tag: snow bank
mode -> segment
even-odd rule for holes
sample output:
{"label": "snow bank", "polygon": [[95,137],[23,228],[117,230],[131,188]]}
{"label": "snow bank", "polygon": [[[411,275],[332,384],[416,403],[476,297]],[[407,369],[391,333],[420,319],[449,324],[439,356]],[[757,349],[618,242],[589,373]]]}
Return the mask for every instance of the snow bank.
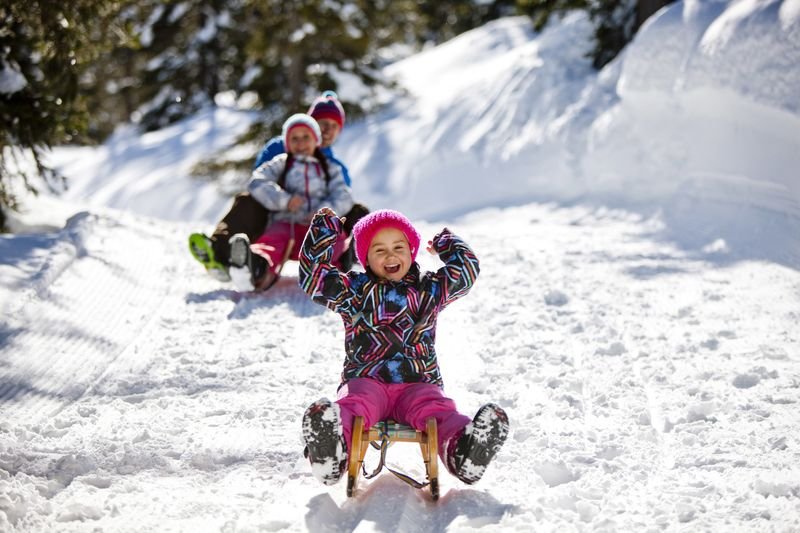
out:
{"label": "snow bank", "polygon": [[[541,199],[614,201],[629,204],[669,202],[675,195],[698,189],[695,182],[737,190],[740,204],[797,216],[800,191],[795,169],[800,167],[800,72],[800,26],[795,2],[679,2],[663,10],[642,28],[636,39],[617,60],[597,75],[586,58],[592,30],[583,14],[573,14],[539,34],[531,32],[527,18],[506,18],[464,35],[444,45],[400,62],[389,69],[413,95],[384,115],[348,130],[341,142],[345,160],[352,163],[355,176],[367,176],[370,181],[356,180],[357,191],[380,205],[390,200],[421,217],[471,209],[478,204],[502,205]],[[481,191],[468,190],[464,183],[480,183]]]}
{"label": "snow bank", "polygon": [[[444,212],[462,212],[488,205],[507,205],[545,196],[573,198],[576,185],[571,168],[574,158],[569,140],[562,138],[560,125],[595,75],[588,58],[590,27],[585,15],[575,13],[539,36],[532,31],[529,19],[522,17],[501,19],[464,34],[443,45],[393,65],[386,71],[409,90],[409,96],[395,102],[388,111],[346,130],[337,148],[351,167],[351,174],[368,178],[354,180],[357,194],[378,206],[391,202],[398,208],[420,216],[440,215]],[[477,191],[471,184],[481,184]]]}
{"label": "snow bank", "polygon": [[[617,89],[621,101],[598,119],[591,130],[591,150],[585,165],[606,174],[617,174],[626,188],[638,181],[640,191],[647,183],[642,174],[662,182],[654,190],[672,192],[681,186],[681,180],[703,180],[702,175],[728,175],[734,178],[724,185],[735,187],[741,176],[763,184],[763,191],[750,182],[741,201],[795,215],[800,199],[800,182],[797,178],[800,144],[800,67],[800,20],[792,2],[757,2],[742,1],[729,3],[709,2],[684,2],[668,7],[644,26],[625,54]],[[773,202],[776,186],[790,202]]]}
{"label": "snow bank", "polygon": [[663,212],[669,225],[665,234],[699,250],[720,239],[726,251],[739,254],[746,244],[749,255],[794,264],[800,263],[800,184],[796,170],[800,165],[800,27],[797,2],[738,2],[679,2],[664,9],[646,24],[625,52],[600,73],[593,72],[586,56],[592,32],[585,15],[574,13],[536,35],[525,18],[501,19],[434,49],[400,62],[388,69],[411,93],[383,115],[347,129],[340,144],[343,159],[351,164],[357,195],[373,207],[394,206],[420,217],[444,217],[486,205],[505,206],[535,201],[586,202]]}
{"label": "snow bank", "polygon": [[621,93],[652,91],[670,94],[712,88],[733,92],[748,100],[800,115],[800,71],[797,67],[797,59],[800,55],[800,10],[796,1],[771,0],[758,2],[743,0],[728,2],[693,0],[674,4],[651,19],[641,30],[626,54]]}
{"label": "snow bank", "polygon": [[132,127],[121,128],[102,147],[62,148],[54,152],[52,161],[69,179],[69,189],[63,197],[67,201],[84,202],[89,206],[101,206],[128,210],[149,216],[170,220],[213,220],[219,217],[230,201],[218,186],[191,175],[192,167],[208,156],[229,147],[234,140],[243,133],[256,117],[254,113],[225,107],[204,110],[190,118],[163,129],[141,135]]}
{"label": "snow bank", "polygon": [[687,246],[704,247],[718,237],[736,251],[758,249],[757,256],[797,265],[800,252],[796,237],[800,232],[800,104],[800,67],[800,20],[795,2],[738,2],[680,2],[666,8],[648,22],[618,62],[617,103],[600,113],[590,126],[582,166],[590,194],[632,202],[652,202],[660,204],[670,225],[669,233]]}

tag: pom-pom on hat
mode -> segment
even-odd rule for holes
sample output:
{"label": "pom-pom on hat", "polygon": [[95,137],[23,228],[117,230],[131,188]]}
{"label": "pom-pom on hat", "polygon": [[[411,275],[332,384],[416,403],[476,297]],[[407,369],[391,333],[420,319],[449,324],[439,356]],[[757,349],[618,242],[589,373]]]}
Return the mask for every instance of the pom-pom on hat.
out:
{"label": "pom-pom on hat", "polygon": [[316,120],[309,115],[301,113],[296,113],[289,117],[284,123],[282,129],[282,135],[285,148],[288,150],[289,146],[288,139],[289,134],[292,129],[303,126],[309,128],[313,133],[315,137],[317,145],[320,145],[322,141],[322,137],[320,128]]}
{"label": "pom-pom on hat", "polygon": [[345,113],[343,107],[339,101],[337,94],[333,91],[328,90],[323,92],[320,96],[313,101],[307,113],[316,119],[331,119],[338,123],[340,129],[344,127],[345,119]]}
{"label": "pom-pom on hat", "polygon": [[372,240],[379,231],[386,228],[392,228],[400,230],[405,236],[409,244],[412,262],[415,260],[419,247],[421,239],[420,235],[407,218],[399,212],[391,210],[379,210],[370,213],[359,220],[353,227],[352,234],[355,240],[356,252],[357,257],[362,266],[366,268],[368,251]]}

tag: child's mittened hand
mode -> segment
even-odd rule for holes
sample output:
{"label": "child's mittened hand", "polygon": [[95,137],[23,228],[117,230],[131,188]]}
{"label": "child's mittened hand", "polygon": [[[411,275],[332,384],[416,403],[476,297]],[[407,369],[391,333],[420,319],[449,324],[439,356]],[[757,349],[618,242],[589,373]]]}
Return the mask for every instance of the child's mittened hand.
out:
{"label": "child's mittened hand", "polygon": [[433,239],[428,241],[428,245],[425,249],[432,255],[438,255],[438,252],[435,250],[434,245],[440,238],[444,233],[449,233],[449,229],[445,226],[441,231],[434,236]]}
{"label": "child's mittened hand", "polygon": [[338,227],[336,226],[338,232],[341,232],[344,223],[345,217],[337,217],[336,213],[332,209],[328,207],[321,207],[317,212],[314,218],[316,220],[327,218],[338,219],[339,223]]}

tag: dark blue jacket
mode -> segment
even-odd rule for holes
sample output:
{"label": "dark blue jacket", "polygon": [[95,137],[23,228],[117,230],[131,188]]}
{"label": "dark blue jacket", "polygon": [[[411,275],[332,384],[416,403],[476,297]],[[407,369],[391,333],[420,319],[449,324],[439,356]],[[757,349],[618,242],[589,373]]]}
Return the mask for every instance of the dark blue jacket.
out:
{"label": "dark blue jacket", "polygon": [[[278,155],[286,152],[282,137],[276,136],[268,140],[257,157],[253,169],[257,168],[266,162]],[[347,167],[335,157],[331,147],[325,147],[320,149],[329,161],[337,165],[341,168],[342,174],[346,185],[351,188],[351,181]]]}

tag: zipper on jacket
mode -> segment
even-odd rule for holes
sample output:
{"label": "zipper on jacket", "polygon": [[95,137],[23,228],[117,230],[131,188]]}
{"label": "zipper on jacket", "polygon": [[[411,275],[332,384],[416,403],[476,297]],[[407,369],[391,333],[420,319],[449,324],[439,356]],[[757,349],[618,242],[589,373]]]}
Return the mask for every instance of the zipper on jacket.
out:
{"label": "zipper on jacket", "polygon": [[311,213],[311,202],[309,188],[309,175],[308,177],[309,165],[307,161],[304,166],[305,193],[306,200],[307,204],[307,212]]}

